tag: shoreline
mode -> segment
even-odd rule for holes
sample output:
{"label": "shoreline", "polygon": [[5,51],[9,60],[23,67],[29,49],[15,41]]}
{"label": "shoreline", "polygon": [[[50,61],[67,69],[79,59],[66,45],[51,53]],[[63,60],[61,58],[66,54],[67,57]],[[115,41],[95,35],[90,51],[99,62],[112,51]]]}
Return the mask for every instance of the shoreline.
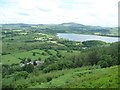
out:
{"label": "shoreline", "polygon": [[[90,34],[78,33],[69,32],[65,32],[65,34],[78,34],[89,35],[100,36],[111,37],[120,38],[120,36],[116,36],[106,35],[102,35]],[[61,33],[56,33],[55,35],[59,34],[63,34]]]}

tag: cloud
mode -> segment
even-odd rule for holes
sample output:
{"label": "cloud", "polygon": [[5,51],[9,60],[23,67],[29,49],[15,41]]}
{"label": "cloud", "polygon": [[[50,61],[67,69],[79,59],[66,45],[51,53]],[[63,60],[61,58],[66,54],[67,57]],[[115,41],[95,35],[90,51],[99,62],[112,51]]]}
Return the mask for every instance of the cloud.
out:
{"label": "cloud", "polygon": [[83,24],[91,25],[108,26],[117,26],[118,8],[117,3],[118,5],[118,0],[0,0],[0,12],[1,10],[0,19],[1,17],[0,23],[56,23],[71,22],[75,22]]}

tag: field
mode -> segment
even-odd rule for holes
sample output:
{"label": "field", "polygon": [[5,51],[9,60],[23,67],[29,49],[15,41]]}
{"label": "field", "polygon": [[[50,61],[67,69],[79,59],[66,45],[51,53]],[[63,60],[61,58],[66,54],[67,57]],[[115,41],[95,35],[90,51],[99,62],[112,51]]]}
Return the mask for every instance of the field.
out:
{"label": "field", "polygon": [[[44,50],[35,49],[33,50],[24,52],[16,53],[5,55],[2,56],[2,63],[5,64],[10,64],[8,65],[15,64],[19,64],[21,60],[18,58],[31,58],[32,60],[33,61],[39,59],[37,58],[41,58],[42,62],[43,61],[52,55],[54,56],[58,53],[54,50],[49,50],[50,54],[48,53]],[[72,52],[68,52],[65,50],[58,50],[61,55],[67,57],[75,54],[75,55],[80,53],[80,51],[75,51],[75,50],[71,53]],[[37,54],[33,55],[34,51],[36,53]]]}

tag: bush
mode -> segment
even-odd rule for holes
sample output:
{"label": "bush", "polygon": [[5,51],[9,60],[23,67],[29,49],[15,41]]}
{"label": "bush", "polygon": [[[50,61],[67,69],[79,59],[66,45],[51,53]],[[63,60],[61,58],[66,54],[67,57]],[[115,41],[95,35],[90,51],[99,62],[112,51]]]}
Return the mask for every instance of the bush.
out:
{"label": "bush", "polygon": [[31,58],[27,58],[27,61],[30,62],[32,61]]}
{"label": "bush", "polygon": [[15,83],[15,84],[14,88],[19,89],[25,89],[29,87],[30,86],[30,82],[29,81],[24,79],[19,79],[21,80],[17,80]]}
{"label": "bush", "polygon": [[36,85],[38,82],[40,84],[44,82],[47,82],[47,78],[46,80],[45,76],[39,76],[37,77],[35,76],[30,78],[30,82],[32,85]]}
{"label": "bush", "polygon": [[38,78],[36,77],[32,77],[28,80],[30,80],[31,85],[36,85],[37,83]]}
{"label": "bush", "polygon": [[56,62],[49,65],[45,68],[43,70],[45,73],[48,72],[55,70],[61,70],[66,68],[70,68],[73,67],[73,62],[71,61],[66,61],[68,60],[64,61],[66,60],[60,60]]}
{"label": "bush", "polygon": [[48,76],[47,78],[47,82],[51,81],[52,79],[52,77]]}
{"label": "bush", "polygon": [[23,70],[27,71],[29,73],[33,72],[34,69],[34,65],[30,64],[26,65],[23,67]]}
{"label": "bush", "polygon": [[32,55],[35,56],[36,55],[36,51],[35,53],[34,51]]}
{"label": "bush", "polygon": [[113,65],[114,65],[112,57],[109,55],[103,55],[102,54],[101,59],[98,63],[98,65],[102,66],[100,67],[102,68],[109,67]]}
{"label": "bush", "polygon": [[17,80],[22,78],[25,79],[27,78],[29,73],[25,71],[20,71],[22,72],[16,72],[14,75],[14,79]]}
{"label": "bush", "polygon": [[2,81],[2,88],[4,89],[5,88],[9,88],[10,89],[14,88],[14,86],[13,79],[11,78],[6,78],[8,79],[4,78]]}
{"label": "bush", "polygon": [[41,61],[41,58],[39,56],[38,60]]}
{"label": "bush", "polygon": [[44,52],[42,52],[41,55],[46,55],[46,53]]}
{"label": "bush", "polygon": [[63,56],[59,53],[57,53],[56,56],[60,58]]}
{"label": "bush", "polygon": [[47,82],[46,78],[43,76],[39,76],[37,82],[40,84],[44,82]]}
{"label": "bush", "polygon": [[98,66],[99,64],[101,68],[105,68],[109,66],[107,62],[105,61],[99,61],[98,64]]}

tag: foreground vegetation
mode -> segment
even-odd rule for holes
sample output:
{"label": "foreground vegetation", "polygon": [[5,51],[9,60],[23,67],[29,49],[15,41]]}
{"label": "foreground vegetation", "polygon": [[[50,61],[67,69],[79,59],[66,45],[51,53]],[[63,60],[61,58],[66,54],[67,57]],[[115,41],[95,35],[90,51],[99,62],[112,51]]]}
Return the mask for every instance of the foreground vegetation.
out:
{"label": "foreground vegetation", "polygon": [[49,73],[44,73],[37,70],[36,70],[32,73],[30,73],[30,74],[25,71],[19,72],[17,72],[11,75],[6,76],[3,80],[3,88],[36,88],[118,88],[118,87],[120,84],[118,81],[118,66],[115,66],[107,68],[101,68],[98,66],[88,66],[79,68],[71,69],[66,69],[57,71],[53,71]]}

